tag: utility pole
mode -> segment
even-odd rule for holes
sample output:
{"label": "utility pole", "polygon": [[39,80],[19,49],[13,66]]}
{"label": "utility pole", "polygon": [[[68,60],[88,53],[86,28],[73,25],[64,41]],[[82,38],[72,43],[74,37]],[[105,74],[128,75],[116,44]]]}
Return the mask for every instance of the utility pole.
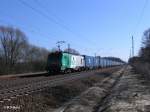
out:
{"label": "utility pole", "polygon": [[132,35],[132,57],[134,57],[134,37]]}
{"label": "utility pole", "polygon": [[130,49],[130,53],[129,58],[131,58],[132,57],[131,48]]}
{"label": "utility pole", "polygon": [[95,56],[94,63],[96,63],[96,53],[94,53]]}
{"label": "utility pole", "polygon": [[70,44],[68,44],[68,54],[70,50]]}

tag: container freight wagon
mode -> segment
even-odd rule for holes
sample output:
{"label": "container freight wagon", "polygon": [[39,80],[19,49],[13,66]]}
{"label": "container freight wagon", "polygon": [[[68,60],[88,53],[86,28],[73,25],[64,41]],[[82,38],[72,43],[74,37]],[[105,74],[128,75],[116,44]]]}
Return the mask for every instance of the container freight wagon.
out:
{"label": "container freight wagon", "polygon": [[101,64],[102,68],[103,68],[107,67],[107,59],[103,58],[101,58]]}
{"label": "container freight wagon", "polygon": [[79,55],[69,54],[71,53],[60,52],[56,52],[54,53],[50,53],[47,60],[47,64],[46,69],[48,72],[53,72],[51,73],[56,72],[69,72],[77,70],[81,70],[83,69],[85,64],[84,57]]}
{"label": "container freight wagon", "polygon": [[101,57],[100,56],[96,56],[95,58],[94,56],[94,68],[101,68]]}
{"label": "container freight wagon", "polygon": [[85,69],[87,70],[95,68],[94,67],[94,57],[92,56],[88,56],[84,55],[85,65]]}
{"label": "container freight wagon", "polygon": [[109,59],[109,63],[108,66],[111,67],[112,67],[112,65],[113,61]]}
{"label": "container freight wagon", "polygon": [[102,69],[104,67],[103,62],[103,58],[100,58],[100,65]]}
{"label": "container freight wagon", "polygon": [[90,56],[84,55],[85,65],[85,69],[92,69],[101,68],[102,67],[101,64],[101,57],[99,56],[93,57],[95,56]]}
{"label": "container freight wagon", "polygon": [[114,66],[114,61],[110,59],[108,59],[109,61],[109,65],[107,66],[111,67]]}

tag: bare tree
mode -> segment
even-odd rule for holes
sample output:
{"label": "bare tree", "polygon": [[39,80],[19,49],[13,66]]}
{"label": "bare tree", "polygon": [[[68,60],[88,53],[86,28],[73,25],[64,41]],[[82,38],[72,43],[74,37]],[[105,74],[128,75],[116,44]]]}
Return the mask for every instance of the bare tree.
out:
{"label": "bare tree", "polygon": [[150,28],[148,29],[144,32],[143,39],[143,43],[144,47],[149,47],[150,49]]}
{"label": "bare tree", "polygon": [[27,38],[24,33],[20,30],[15,28],[10,27],[6,27],[0,26],[0,74],[17,73],[27,72],[36,71],[40,71],[45,70],[46,60],[47,62],[47,57],[49,53],[50,52],[46,49],[33,45],[29,43],[28,44]]}
{"label": "bare tree", "polygon": [[[0,65],[2,65],[3,58],[3,54],[1,46],[0,47]],[[0,43],[0,45],[1,45],[1,44]]]}
{"label": "bare tree", "polygon": [[140,50],[139,52],[139,56],[142,57],[143,61],[148,62],[150,62],[150,28],[146,30],[143,34],[143,39],[142,37],[143,40],[142,41],[143,45]]}
{"label": "bare tree", "polygon": [[48,57],[49,51],[46,49],[42,48],[32,45],[28,45],[28,48],[26,54],[26,61],[29,62],[42,61],[44,61],[44,63],[47,59],[47,55]]}
{"label": "bare tree", "polygon": [[[0,59],[2,58],[3,55],[3,50],[2,50],[2,47],[0,46]],[[1,44],[0,44],[1,45]]]}
{"label": "bare tree", "polygon": [[28,71],[38,71],[45,70],[46,63],[48,54],[49,54],[49,51],[46,49],[42,48],[32,45],[28,45],[28,48],[26,50],[26,54],[23,62],[27,65]]}
{"label": "bare tree", "polygon": [[23,49],[25,45],[27,42],[26,37],[24,33],[18,29],[17,29],[10,27],[5,27],[1,26],[0,29],[0,44],[2,51],[1,51],[4,56],[5,64],[8,65],[12,66],[21,59],[21,56],[24,49]]}

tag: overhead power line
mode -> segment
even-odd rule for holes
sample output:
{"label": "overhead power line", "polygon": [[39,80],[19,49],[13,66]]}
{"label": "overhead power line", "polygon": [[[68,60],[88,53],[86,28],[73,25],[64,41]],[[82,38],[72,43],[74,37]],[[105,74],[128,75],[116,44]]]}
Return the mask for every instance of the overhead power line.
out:
{"label": "overhead power line", "polygon": [[28,3],[22,0],[18,0],[20,3],[29,8],[38,14],[42,16],[50,22],[52,22],[58,25],[62,28],[68,31],[77,36],[79,35],[76,34],[70,29],[65,25],[57,21],[49,16],[45,13],[44,13],[40,10],[39,10],[36,8],[35,8]]}
{"label": "overhead power line", "polygon": [[[47,37],[49,37],[49,35],[45,33],[43,33],[39,30],[41,29],[36,28],[32,29],[34,28],[29,27],[26,25],[27,26],[18,25],[17,24],[17,28],[25,29],[29,31],[31,33],[33,33],[39,35],[43,37],[43,35],[46,39],[47,40],[51,40]],[[16,26],[16,25],[15,25],[10,21],[13,20],[12,16],[11,19],[11,20],[5,20],[0,18],[0,22],[1,21],[11,26]],[[55,38],[51,36],[50,38]],[[9,16],[9,18],[10,18],[10,17]]]}
{"label": "overhead power line", "polygon": [[[48,34],[43,32],[37,27],[32,28],[30,27],[26,24],[24,25],[17,25],[17,29],[18,28],[24,29],[30,32],[31,33],[33,33],[42,37],[42,38],[46,38],[46,39],[45,41],[47,42],[49,41],[46,41],[47,40],[52,40],[52,38],[55,39],[57,38],[49,35],[51,34]],[[15,26],[16,28],[16,25],[12,22],[16,21],[14,18],[7,15],[7,18],[12,18],[8,20],[0,18],[0,21],[8,25],[9,26]],[[78,44],[73,43],[76,44],[74,45],[81,46],[81,48],[84,47]],[[54,40],[56,41],[58,40]]]}
{"label": "overhead power line", "polygon": [[[138,32],[139,25],[140,25],[143,18],[146,7],[148,3],[148,0],[145,0],[144,5],[142,8],[141,12],[139,16],[139,19],[138,19],[136,24],[135,27],[133,34],[131,38],[132,43],[131,47],[132,51],[132,58],[134,55],[134,47],[135,49],[134,43],[134,39],[133,35]],[[130,53],[131,55],[131,50]]]}
{"label": "overhead power line", "polygon": [[[51,18],[52,17],[56,18],[60,23],[61,20],[61,22],[65,22],[63,20],[51,11],[50,11],[38,0],[34,0],[34,2],[39,6],[37,7],[41,7],[42,10],[46,12],[48,13],[46,14],[51,14]],[[66,26],[68,26],[64,23],[62,23]]]}
{"label": "overhead power line", "polygon": [[139,18],[137,21],[136,25],[135,26],[135,31],[132,33],[135,34],[136,33],[139,27],[139,25],[140,25],[143,18],[146,7],[148,3],[148,0],[145,0],[144,5],[140,13]]}
{"label": "overhead power line", "polygon": [[[58,25],[62,28],[71,33],[76,37],[78,37],[82,38],[84,36],[79,35],[79,34],[72,31],[68,26],[61,22],[58,21],[62,20],[56,16],[55,16],[57,19],[58,20],[54,19],[48,15],[46,14],[49,13],[45,7],[43,7],[38,1],[37,4],[43,9],[45,10],[43,11],[42,11],[32,6],[28,3],[23,0],[18,0],[20,3],[29,8],[32,10],[46,19],[50,22],[52,22]],[[85,38],[86,41],[83,42],[89,41],[87,42],[90,43],[91,43],[95,45],[96,43],[92,40],[87,39],[89,38]],[[48,13],[45,13],[46,12]]]}
{"label": "overhead power line", "polygon": [[[78,38],[83,39],[85,40],[79,42],[79,41],[75,43],[76,45],[81,46],[83,45],[83,41],[85,44],[85,42],[89,44],[89,43],[95,45],[96,45],[98,44],[94,42],[96,41],[93,41],[93,37],[92,39],[86,38],[85,38],[81,35],[72,31],[66,24],[62,23],[62,21],[60,22],[61,19],[56,16],[55,15],[56,19],[54,19],[54,18],[50,16],[50,14],[46,8],[40,5],[40,1],[39,3],[37,3],[39,6],[40,8],[41,6],[42,10],[36,8],[31,5],[24,0],[17,0],[26,7],[29,8],[36,13],[40,15],[50,22],[51,23],[52,22],[56,24],[67,31],[71,33],[76,37],[80,37]],[[97,47],[93,46],[91,46],[95,48]]]}

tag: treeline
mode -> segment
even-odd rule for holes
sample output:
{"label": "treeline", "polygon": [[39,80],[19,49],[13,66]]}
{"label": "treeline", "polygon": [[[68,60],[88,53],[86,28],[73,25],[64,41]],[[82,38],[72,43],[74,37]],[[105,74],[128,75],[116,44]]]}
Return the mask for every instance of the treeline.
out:
{"label": "treeline", "polygon": [[133,63],[139,61],[140,61],[144,63],[150,63],[150,28],[148,29],[145,31],[144,30],[142,41],[142,47],[140,48],[139,55],[136,57],[131,58],[131,59],[128,61]]}
{"label": "treeline", "polygon": [[138,56],[134,57],[129,59],[129,63],[133,66],[134,66],[136,70],[140,72],[140,73],[147,74],[150,79],[150,28],[148,29],[145,31],[144,30],[142,41],[142,47],[140,49]]}
{"label": "treeline", "polygon": [[45,66],[47,58],[49,51],[46,49],[35,46],[29,43],[26,35],[19,29],[11,27],[8,27],[0,26],[0,74],[5,74],[18,73],[31,72],[36,71],[40,71],[45,70]]}

